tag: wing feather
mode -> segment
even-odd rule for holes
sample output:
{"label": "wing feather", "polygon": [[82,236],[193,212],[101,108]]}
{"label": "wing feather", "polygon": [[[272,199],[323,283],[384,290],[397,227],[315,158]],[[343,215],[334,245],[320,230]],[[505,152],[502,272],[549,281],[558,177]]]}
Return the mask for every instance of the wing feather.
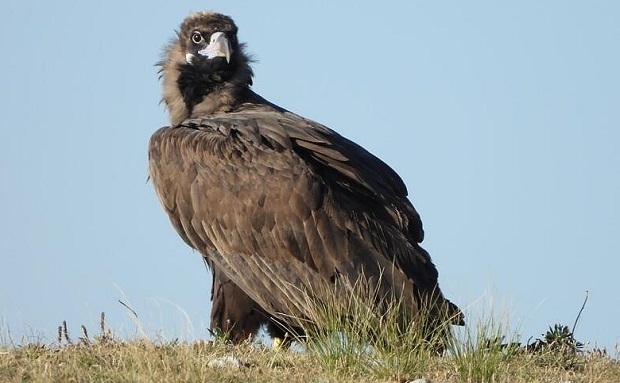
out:
{"label": "wing feather", "polygon": [[274,315],[284,312],[303,316],[303,299],[299,286],[313,286],[332,281],[335,275],[344,275],[353,281],[362,271],[374,275],[389,274],[387,280],[413,293],[437,288],[437,272],[428,255],[417,243],[421,238],[421,223],[417,213],[406,197],[407,192],[403,182],[390,167],[357,145],[321,125],[287,112],[253,106],[251,110],[235,112],[188,120],[176,127],[161,128],[152,136],[149,149],[150,173],[161,201],[176,229],[187,242],[206,256],[254,300]]}

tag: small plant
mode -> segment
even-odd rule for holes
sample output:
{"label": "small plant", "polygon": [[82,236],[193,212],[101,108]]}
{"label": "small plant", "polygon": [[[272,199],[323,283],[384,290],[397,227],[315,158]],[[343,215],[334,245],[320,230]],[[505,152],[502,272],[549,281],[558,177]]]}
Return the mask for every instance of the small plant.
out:
{"label": "small plant", "polygon": [[560,324],[555,324],[548,329],[546,333],[542,334],[542,338],[538,338],[533,342],[526,345],[525,349],[530,352],[536,354],[540,357],[539,364],[551,364],[560,366],[565,369],[577,369],[579,365],[577,356],[583,352],[584,347],[583,343],[575,339],[574,332],[588,299],[588,292],[586,291],[584,301],[574,322],[572,330],[569,330],[568,326]]}
{"label": "small plant", "polygon": [[556,324],[549,327],[549,330],[539,338],[525,347],[525,350],[537,356],[539,365],[553,365],[561,367],[565,369],[577,369],[579,365],[577,356],[583,351],[584,345],[575,339],[573,334],[566,325]]}
{"label": "small plant", "polygon": [[207,330],[212,337],[214,342],[222,343],[226,343],[227,344],[231,343],[231,336],[229,331],[225,331],[221,329],[217,328],[212,328],[214,329],[209,329]]}
{"label": "small plant", "polygon": [[583,350],[584,345],[575,339],[573,334],[566,325],[556,324],[554,326],[550,326],[546,333],[542,335],[544,337],[536,339],[533,343],[527,346],[532,350],[536,351],[545,349],[559,351],[565,351],[573,353],[579,352]]}

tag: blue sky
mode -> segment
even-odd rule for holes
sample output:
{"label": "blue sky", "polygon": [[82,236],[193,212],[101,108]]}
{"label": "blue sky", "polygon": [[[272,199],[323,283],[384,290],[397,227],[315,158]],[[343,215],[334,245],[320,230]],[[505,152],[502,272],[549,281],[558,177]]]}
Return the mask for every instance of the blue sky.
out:
{"label": "blue sky", "polygon": [[[138,2],[20,1],[3,1],[0,34],[2,82],[0,140],[0,258],[0,334],[10,332],[15,341],[40,337],[53,342],[57,326],[65,319],[76,337],[81,323],[95,332],[101,310],[117,334],[130,337],[144,331],[151,337],[194,339],[208,337],[210,278],[199,257],[178,238],[162,210],[147,179],[146,145],[152,132],[167,123],[155,66],[163,46],[189,11],[210,9],[231,15],[240,27],[239,37],[256,57],[254,90],[273,102],[327,125],[366,147],[400,173],[424,222],[427,247],[440,271],[440,282],[445,294],[475,317],[490,307],[501,314],[525,339],[538,336],[556,322],[572,325],[587,290],[590,298],[575,334],[579,340],[611,348],[620,343],[618,286],[620,210],[620,50],[620,4],[616,1],[523,1],[511,3],[488,1],[279,2],[221,1]],[[116,301],[120,299],[139,313],[140,331],[126,309]]]}

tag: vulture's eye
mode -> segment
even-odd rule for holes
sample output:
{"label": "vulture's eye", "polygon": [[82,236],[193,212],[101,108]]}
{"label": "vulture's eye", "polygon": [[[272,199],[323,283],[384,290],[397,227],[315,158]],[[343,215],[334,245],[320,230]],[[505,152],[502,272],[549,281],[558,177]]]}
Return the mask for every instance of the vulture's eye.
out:
{"label": "vulture's eye", "polygon": [[199,44],[204,41],[203,37],[200,32],[195,31],[195,32],[192,33],[191,39],[193,43],[198,44]]}

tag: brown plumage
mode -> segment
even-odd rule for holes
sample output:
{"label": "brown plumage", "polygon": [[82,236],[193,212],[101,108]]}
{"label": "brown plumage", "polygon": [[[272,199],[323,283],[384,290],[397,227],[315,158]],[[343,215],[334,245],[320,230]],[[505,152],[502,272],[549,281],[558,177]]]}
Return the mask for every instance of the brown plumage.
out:
{"label": "brown plumage", "polygon": [[429,309],[436,317],[453,316],[458,324],[463,321],[460,311],[441,294],[438,285],[438,273],[427,252],[417,244],[423,240],[422,222],[407,197],[407,190],[402,180],[390,167],[358,145],[320,124],[287,111],[265,100],[251,90],[252,72],[243,45],[237,41],[237,27],[229,17],[214,13],[195,13],[183,21],[176,39],[167,47],[164,59],[160,62],[164,101],[170,114],[171,125],[154,132],[149,144],[149,171],[158,196],[174,227],[187,244],[200,252],[214,273],[212,327],[230,331],[236,341],[255,333],[261,323],[271,323],[272,334],[279,335],[275,322],[298,328],[308,308],[304,294],[318,294],[339,279],[354,281],[364,277],[376,285],[381,296],[403,292],[402,301],[412,316]]}

